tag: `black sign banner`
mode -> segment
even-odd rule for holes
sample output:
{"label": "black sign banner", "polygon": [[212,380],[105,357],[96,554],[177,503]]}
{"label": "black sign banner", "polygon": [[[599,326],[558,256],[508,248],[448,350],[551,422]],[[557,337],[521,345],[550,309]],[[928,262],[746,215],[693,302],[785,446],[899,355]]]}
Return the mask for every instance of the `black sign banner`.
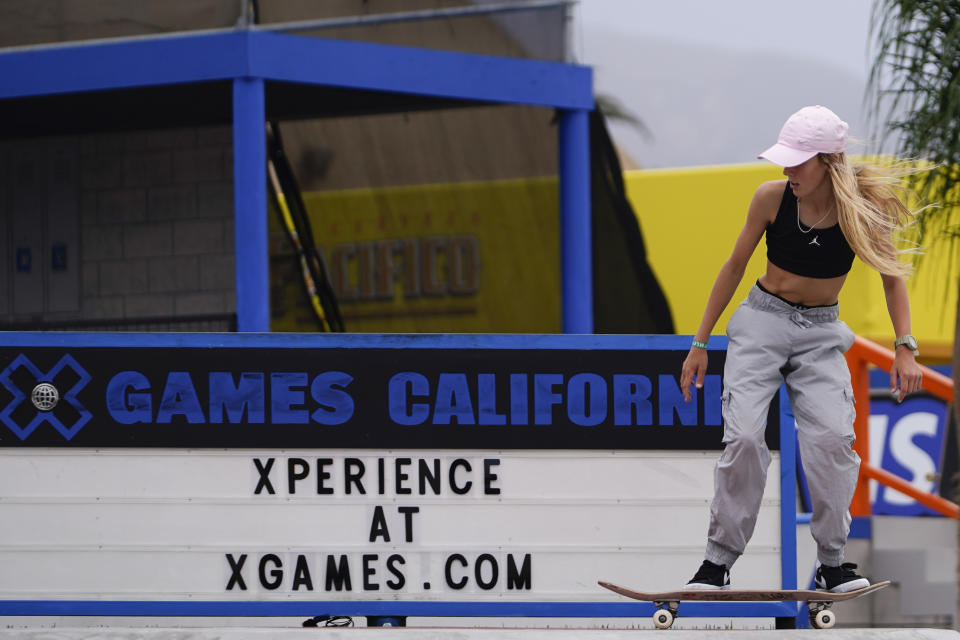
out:
{"label": "black sign banner", "polygon": [[[419,348],[105,347],[2,347],[0,362],[0,447],[347,448],[408,449],[720,449],[723,430],[721,412],[723,351],[712,351],[704,386],[684,403],[678,377],[686,351],[621,349]],[[779,401],[774,397],[769,415],[766,441],[772,450],[779,448]]]}

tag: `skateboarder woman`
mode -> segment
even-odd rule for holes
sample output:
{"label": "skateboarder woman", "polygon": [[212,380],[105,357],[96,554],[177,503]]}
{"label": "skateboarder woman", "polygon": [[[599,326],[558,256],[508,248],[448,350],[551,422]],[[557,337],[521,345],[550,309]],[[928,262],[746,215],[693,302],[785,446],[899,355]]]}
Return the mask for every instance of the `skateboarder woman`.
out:
{"label": "skateboarder woman", "polygon": [[747,263],[762,237],[766,235],[768,267],[727,323],[728,345],[722,399],[725,448],[717,464],[705,561],[685,589],[719,589],[729,587],[729,569],[743,552],[754,530],[771,457],[764,443],[765,422],[770,401],[784,379],[797,424],[800,450],[812,500],[811,532],[818,546],[817,587],[841,593],[868,586],[869,581],[856,573],[856,564],[844,563],[844,549],[851,521],[848,509],[858,480],[859,458],[853,450],[855,412],[849,372],[844,354],[853,344],[854,334],[838,317],[838,296],[855,255],[880,273],[887,306],[897,338],[889,383],[898,400],[920,388],[921,372],[915,361],[917,345],[910,333],[909,301],[903,277],[909,273],[909,265],[901,262],[891,234],[908,223],[913,214],[896,194],[894,171],[867,165],[853,166],[845,154],[848,125],[824,106],[808,106],[789,117],[775,144],[758,156],[782,167],[786,180],[766,182],[757,188],[730,257],[720,269],[690,351],[682,367],[681,386],[688,401],[691,383],[701,388],[707,365],[706,341],[742,279]]}

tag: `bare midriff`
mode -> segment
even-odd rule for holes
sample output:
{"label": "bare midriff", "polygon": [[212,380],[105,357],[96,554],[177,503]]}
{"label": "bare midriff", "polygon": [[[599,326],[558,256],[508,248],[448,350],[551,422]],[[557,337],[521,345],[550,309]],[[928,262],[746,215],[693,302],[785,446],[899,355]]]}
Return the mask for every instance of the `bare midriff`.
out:
{"label": "bare midriff", "polygon": [[759,282],[767,291],[791,302],[807,306],[815,306],[830,305],[838,302],[838,297],[846,278],[846,274],[831,278],[812,278],[791,273],[779,267],[768,261],[766,273],[760,277]]}

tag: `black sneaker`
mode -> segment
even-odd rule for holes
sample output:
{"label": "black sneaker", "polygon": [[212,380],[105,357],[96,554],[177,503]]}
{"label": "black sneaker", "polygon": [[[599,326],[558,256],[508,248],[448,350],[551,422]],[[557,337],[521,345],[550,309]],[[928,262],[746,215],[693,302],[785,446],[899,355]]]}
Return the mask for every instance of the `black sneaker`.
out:
{"label": "black sneaker", "polygon": [[685,590],[718,590],[730,588],[730,578],[728,569],[726,565],[718,565],[713,563],[708,560],[704,561],[695,575],[684,587]]}
{"label": "black sneaker", "polygon": [[857,564],[851,563],[845,563],[838,567],[834,567],[823,565],[818,566],[815,579],[817,588],[834,593],[845,593],[870,586],[869,580],[856,573]]}

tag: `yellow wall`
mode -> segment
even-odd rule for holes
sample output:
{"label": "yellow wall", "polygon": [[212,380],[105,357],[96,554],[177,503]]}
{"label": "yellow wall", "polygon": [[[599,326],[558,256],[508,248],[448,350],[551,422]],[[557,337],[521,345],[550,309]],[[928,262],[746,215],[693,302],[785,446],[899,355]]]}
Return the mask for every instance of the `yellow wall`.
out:
{"label": "yellow wall", "polygon": [[[641,224],[650,262],[670,302],[677,333],[692,334],[698,327],[705,304],[718,270],[727,257],[744,222],[748,206],[757,185],[763,181],[783,178],[781,170],[768,164],[753,164],[661,170],[642,170],[625,172],[626,190]],[[908,283],[911,299],[913,332],[921,343],[921,355],[931,361],[948,361],[952,350],[957,287],[946,279],[946,254],[938,248],[926,246],[924,259],[918,272]],[[857,259],[840,296],[840,317],[858,334],[889,346],[894,338],[892,326],[887,313],[879,275]],[[732,303],[724,313],[714,330],[714,334],[722,334],[731,313],[765,269],[766,261],[765,243],[761,240]]]}

